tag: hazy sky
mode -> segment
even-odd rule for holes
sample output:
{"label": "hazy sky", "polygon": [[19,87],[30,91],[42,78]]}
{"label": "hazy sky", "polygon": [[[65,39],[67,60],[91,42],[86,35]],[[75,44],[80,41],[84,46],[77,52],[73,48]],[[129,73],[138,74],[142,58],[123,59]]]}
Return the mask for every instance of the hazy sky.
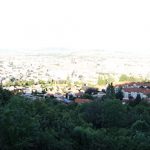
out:
{"label": "hazy sky", "polygon": [[0,49],[37,49],[53,47],[87,49],[122,49],[124,50],[129,49],[150,50],[150,0],[0,0]]}

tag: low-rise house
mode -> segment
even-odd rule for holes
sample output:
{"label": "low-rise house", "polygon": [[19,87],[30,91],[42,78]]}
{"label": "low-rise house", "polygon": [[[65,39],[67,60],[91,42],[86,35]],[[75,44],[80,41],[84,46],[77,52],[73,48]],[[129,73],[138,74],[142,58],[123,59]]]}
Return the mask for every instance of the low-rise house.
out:
{"label": "low-rise house", "polygon": [[89,103],[93,101],[89,99],[85,99],[77,98],[73,101],[78,104]]}
{"label": "low-rise house", "polygon": [[106,95],[106,93],[99,91],[101,92],[99,92],[96,94],[92,95],[92,96],[97,98],[101,98]]}
{"label": "low-rise house", "polygon": [[23,93],[30,93],[31,95],[32,91],[32,88],[28,88],[30,87],[26,88],[23,89]]}
{"label": "low-rise house", "polygon": [[142,99],[148,98],[147,97],[147,95],[150,94],[150,89],[135,88],[134,88],[125,88],[123,89],[124,97],[123,99],[129,99],[129,96],[132,96],[135,100],[136,98],[139,93]]}
{"label": "low-rise house", "polygon": [[69,93],[66,93],[66,98],[70,100],[75,99],[73,98],[77,98],[76,97],[75,93],[71,92],[67,92]]}
{"label": "low-rise house", "polygon": [[75,93],[75,94],[77,98],[79,98],[83,96],[84,94],[84,92],[79,91],[81,92]]}
{"label": "low-rise house", "polygon": [[54,98],[54,94],[49,93],[45,93],[47,94],[44,94],[45,99],[46,97],[49,98]]}
{"label": "low-rise house", "polygon": [[122,93],[123,91],[124,96],[123,100],[126,101],[130,100],[128,99],[134,99],[132,100],[136,99],[137,95],[140,94],[140,96],[142,99],[146,99],[150,93],[150,89],[149,86],[150,88],[150,83],[144,83],[136,82],[138,83],[134,82],[129,82],[131,83],[126,83],[115,85],[115,92],[117,92],[120,86],[122,89]]}
{"label": "low-rise house", "polygon": [[68,99],[64,98],[64,103],[69,104],[73,102],[74,101],[72,101]]}
{"label": "low-rise house", "polygon": [[55,92],[54,97],[57,99],[55,100],[62,101],[64,100],[64,96],[60,93],[56,93]]}

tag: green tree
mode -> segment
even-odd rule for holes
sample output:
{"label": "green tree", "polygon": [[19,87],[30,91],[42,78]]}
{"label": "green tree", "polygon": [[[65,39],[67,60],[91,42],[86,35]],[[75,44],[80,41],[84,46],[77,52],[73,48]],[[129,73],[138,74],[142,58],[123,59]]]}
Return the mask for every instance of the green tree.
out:
{"label": "green tree", "polygon": [[148,123],[146,121],[138,120],[131,126],[131,129],[135,131],[139,131],[144,132],[149,131],[150,127]]}
{"label": "green tree", "polygon": [[135,100],[137,103],[140,103],[142,99],[140,94],[137,94],[137,96]]}
{"label": "green tree", "polygon": [[115,95],[117,99],[118,99],[122,100],[124,96],[124,95],[122,91],[122,87],[119,87],[119,88]]}
{"label": "green tree", "polygon": [[11,94],[13,93],[9,91],[4,89],[1,87],[0,88],[0,106],[3,105],[7,104],[11,98],[13,94]]}
{"label": "green tree", "polygon": [[0,143],[0,149],[13,149],[17,150],[30,149],[30,147],[33,143],[33,139],[35,139],[39,130],[39,124],[37,119],[32,113],[32,108],[28,102],[23,101],[19,98],[15,98],[11,100],[10,103],[1,109],[0,118],[0,136],[1,134]]}
{"label": "green tree", "polygon": [[98,77],[98,85],[105,85],[107,82],[107,80],[101,77]]}
{"label": "green tree", "polygon": [[109,84],[106,90],[106,95],[109,99],[110,98],[114,99],[115,97],[115,92],[113,84],[111,84],[113,83]]}
{"label": "green tree", "polygon": [[120,82],[127,81],[129,81],[129,77],[127,76],[128,75],[122,74],[119,79]]}
{"label": "green tree", "polygon": [[109,128],[116,127],[122,127],[126,126],[125,121],[126,115],[126,111],[124,105],[122,105],[122,102],[118,100],[107,100],[106,102],[105,100],[103,105],[102,112],[102,117],[103,127]]}

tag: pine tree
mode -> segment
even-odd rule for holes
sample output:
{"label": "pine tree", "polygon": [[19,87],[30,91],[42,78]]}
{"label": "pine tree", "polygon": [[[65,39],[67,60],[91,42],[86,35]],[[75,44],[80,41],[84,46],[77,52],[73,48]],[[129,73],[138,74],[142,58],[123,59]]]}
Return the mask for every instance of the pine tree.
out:
{"label": "pine tree", "polygon": [[113,84],[111,84],[113,83],[109,84],[106,90],[106,95],[109,99],[110,98],[114,99],[115,97],[115,92]]}
{"label": "pine tree", "polygon": [[135,98],[136,103],[140,103],[142,99],[140,95],[141,94],[137,94],[136,100]]}
{"label": "pine tree", "polygon": [[116,98],[122,100],[124,96],[122,91],[122,87],[119,87],[119,88],[116,94]]}

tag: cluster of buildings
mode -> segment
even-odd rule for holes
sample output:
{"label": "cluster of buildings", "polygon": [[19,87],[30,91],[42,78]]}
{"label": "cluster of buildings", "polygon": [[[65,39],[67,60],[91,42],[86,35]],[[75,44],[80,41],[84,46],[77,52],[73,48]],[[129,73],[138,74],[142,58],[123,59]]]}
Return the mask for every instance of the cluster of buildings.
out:
{"label": "cluster of buildings", "polygon": [[[10,90],[16,91],[20,91],[24,96],[34,99],[38,96],[53,96],[61,101],[65,101],[69,103],[69,97],[81,98],[85,91],[84,87],[79,85],[67,86],[48,86],[43,88],[38,82],[40,80],[46,81],[46,82],[54,80],[55,81],[59,81],[64,80],[72,82],[70,83],[81,82],[82,84],[87,83],[91,83],[95,86],[98,82],[99,77],[102,79],[107,79],[108,75],[112,81],[112,82],[116,81],[117,83],[121,74],[133,75],[145,78],[150,80],[150,73],[149,69],[150,59],[150,54],[141,54],[139,55],[116,51],[117,52],[111,51],[98,50],[86,51],[58,51],[54,52],[48,50],[44,52],[44,50],[39,53],[34,52],[34,53],[31,52],[27,54],[16,53],[12,54],[7,54],[0,55],[0,84],[4,85],[11,81],[12,82],[21,81],[34,81],[37,85],[27,86],[10,86],[4,87]],[[149,98],[150,91],[150,87],[149,83],[125,83],[127,84],[116,85],[115,88],[122,86],[123,90],[124,98],[122,99],[127,100],[131,97],[136,98],[139,93],[143,99]],[[100,93],[96,96],[100,97],[105,93]],[[68,95],[65,94],[68,93]]]}
{"label": "cluster of buildings", "polygon": [[[28,98],[32,100],[35,100],[41,98],[55,98],[55,100],[68,104],[71,103],[76,103],[80,104],[89,102],[93,101],[90,98],[86,97],[84,97],[85,93],[86,90],[90,88],[85,85],[81,86],[74,85],[68,86],[64,85],[66,86],[57,87],[59,86],[48,86],[45,88],[43,88],[41,84],[37,84],[39,85],[35,85],[26,87],[17,86],[3,87],[3,88],[13,92],[14,94],[18,94],[26,98]],[[95,98],[100,98],[106,94],[97,90],[97,92],[92,94],[92,97]]]}
{"label": "cluster of buildings", "polygon": [[144,83],[138,82],[140,83],[131,82],[133,83],[127,83],[119,84],[115,85],[115,89],[117,90],[118,88],[122,87],[122,91],[124,96],[123,99],[123,101],[128,101],[133,99],[134,101],[137,97],[137,95],[140,95],[141,99],[144,99],[150,101],[150,82]]}
{"label": "cluster of buildings", "polygon": [[111,51],[97,50],[79,51],[63,50],[58,51],[48,50],[47,51],[41,50],[40,53],[31,51],[31,52],[25,54],[19,53],[10,54],[8,53],[0,55],[0,81],[3,77],[3,83],[7,83],[11,80],[35,80],[33,81],[43,80],[47,81],[52,79],[57,80],[64,80],[69,79],[74,82],[77,81],[89,82],[90,83],[97,84],[98,78],[100,75],[103,77],[108,74],[115,80],[117,81],[121,74],[133,75],[138,77],[142,77],[150,80],[150,73],[149,69],[150,59],[150,54],[135,54],[116,51],[117,52]]}

